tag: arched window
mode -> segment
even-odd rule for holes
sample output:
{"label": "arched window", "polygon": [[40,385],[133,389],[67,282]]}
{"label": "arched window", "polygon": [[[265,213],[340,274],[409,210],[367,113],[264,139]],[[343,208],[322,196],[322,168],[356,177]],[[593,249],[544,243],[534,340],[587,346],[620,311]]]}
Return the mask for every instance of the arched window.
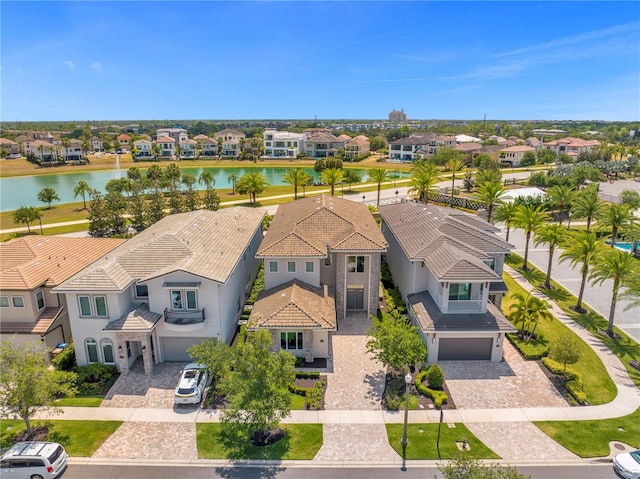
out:
{"label": "arched window", "polygon": [[100,345],[101,343],[101,348],[105,364],[115,364],[114,355],[113,344],[111,340],[106,338],[101,340]]}
{"label": "arched window", "polygon": [[89,363],[95,363],[99,362],[97,346],[95,339],[91,338],[87,338],[85,341],[85,345],[87,357]]}

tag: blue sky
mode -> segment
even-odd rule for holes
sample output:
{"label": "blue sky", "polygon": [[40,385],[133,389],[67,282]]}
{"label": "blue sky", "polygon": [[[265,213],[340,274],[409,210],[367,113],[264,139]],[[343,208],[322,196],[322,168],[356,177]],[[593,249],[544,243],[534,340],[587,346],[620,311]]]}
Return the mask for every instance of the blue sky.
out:
{"label": "blue sky", "polygon": [[1,69],[0,116],[5,121],[137,119],[337,119],[385,119],[390,110],[404,108],[410,119],[495,119],[639,120],[640,116],[640,2],[317,2],[181,2],[1,1]]}

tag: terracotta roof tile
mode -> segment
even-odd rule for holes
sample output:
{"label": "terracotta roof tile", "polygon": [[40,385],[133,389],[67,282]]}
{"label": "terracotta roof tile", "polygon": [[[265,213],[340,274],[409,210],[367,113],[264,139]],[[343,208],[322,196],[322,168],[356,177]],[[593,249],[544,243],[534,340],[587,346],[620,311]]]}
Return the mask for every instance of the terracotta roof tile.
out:
{"label": "terracotta roof tile", "polygon": [[10,322],[0,321],[0,333],[4,334],[17,333],[27,333],[44,335],[49,329],[64,308],[62,307],[47,307],[37,319],[36,321],[26,322]]}
{"label": "terracotta roof tile", "polygon": [[157,322],[162,318],[161,314],[151,312],[147,303],[143,303],[139,304],[134,304],[130,310],[121,318],[109,322],[103,330],[108,331],[150,331],[154,329]]}

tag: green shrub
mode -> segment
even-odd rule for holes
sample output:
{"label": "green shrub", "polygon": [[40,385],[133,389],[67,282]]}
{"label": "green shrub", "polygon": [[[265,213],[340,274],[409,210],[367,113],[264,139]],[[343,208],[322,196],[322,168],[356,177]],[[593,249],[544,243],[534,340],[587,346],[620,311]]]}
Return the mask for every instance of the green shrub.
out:
{"label": "green shrub", "polygon": [[442,370],[439,365],[434,364],[428,369],[427,376],[427,381],[430,389],[442,389],[444,382],[444,374]]}
{"label": "green shrub", "polygon": [[507,337],[511,342],[519,351],[526,360],[537,360],[548,355],[549,343],[541,334],[537,334],[535,339],[525,341],[519,338],[518,333],[507,333]]}
{"label": "green shrub", "polygon": [[580,381],[576,380],[571,380],[566,383],[567,390],[576,401],[580,404],[585,404],[587,400],[586,394],[583,389],[582,381]]}
{"label": "green shrub", "polygon": [[238,339],[236,343],[236,347],[238,350],[242,350],[244,346],[246,339],[246,324],[241,324],[239,330],[238,335]]}
{"label": "green shrub", "polygon": [[296,378],[305,379],[319,379],[320,377],[320,373],[315,371],[305,372],[307,371],[300,371],[296,372]]}
{"label": "green shrub", "polygon": [[400,398],[387,395],[385,398],[387,409],[392,410],[399,410],[400,406],[401,399]]}
{"label": "green shrub", "polygon": [[385,298],[387,305],[388,312],[391,314],[394,311],[401,315],[407,314],[407,310],[406,305],[399,290],[397,288],[385,289]]}
{"label": "green shrub", "polygon": [[543,364],[552,374],[559,376],[563,376],[567,378],[567,381],[565,385],[570,395],[580,404],[586,403],[587,399],[586,395],[583,389],[583,385],[582,376],[569,368],[566,369],[566,376],[564,373],[564,366],[560,363],[550,358],[546,357],[541,359]]}
{"label": "green shrub", "polygon": [[391,273],[388,265],[384,259],[381,263],[380,272],[380,278],[385,288],[389,288],[393,287],[393,283]]}
{"label": "green shrub", "polygon": [[253,305],[257,299],[258,295],[260,291],[264,290],[265,285],[264,274],[264,269],[262,264],[259,269],[255,280],[249,297],[246,302],[247,305]]}
{"label": "green shrub", "polygon": [[72,342],[59,354],[51,360],[52,365],[59,371],[72,371],[75,366],[76,366],[74,346]]}
{"label": "green shrub", "polygon": [[[415,381],[417,390],[421,393],[429,397],[433,400],[436,407],[440,408],[443,403],[448,403],[448,396],[444,391],[426,387],[423,383],[425,379],[428,379],[430,372],[435,368],[439,369],[439,374],[442,375],[442,381],[439,387],[441,389],[444,382],[444,375],[440,367],[436,363],[428,368],[422,370],[416,377]],[[434,375],[439,375],[435,371]]]}
{"label": "green shrub", "polygon": [[93,363],[86,366],[79,366],[75,369],[78,375],[77,382],[79,395],[94,395],[101,394],[108,385],[112,382],[117,372],[117,368],[114,366],[109,366],[99,363]]}

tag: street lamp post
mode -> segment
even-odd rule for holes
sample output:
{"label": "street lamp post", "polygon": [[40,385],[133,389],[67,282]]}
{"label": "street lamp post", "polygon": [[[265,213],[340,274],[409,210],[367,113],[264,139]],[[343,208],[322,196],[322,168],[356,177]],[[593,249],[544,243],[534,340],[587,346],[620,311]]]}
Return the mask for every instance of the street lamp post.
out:
{"label": "street lamp post", "polygon": [[405,404],[404,425],[402,438],[401,441],[401,446],[406,447],[408,443],[407,433],[408,423],[409,394],[409,387],[411,383],[412,377],[410,373],[407,373],[404,378],[406,386],[405,396],[406,394]]}
{"label": "street lamp post", "polygon": [[571,210],[570,212],[569,210],[568,217],[568,222],[567,229],[570,229],[572,214]]}
{"label": "street lamp post", "polygon": [[395,196],[396,194],[395,198],[396,198],[395,202],[397,203],[398,196],[399,190],[395,190]]}
{"label": "street lamp post", "polygon": [[366,195],[363,195],[362,198],[363,204],[365,204],[365,201]]}

